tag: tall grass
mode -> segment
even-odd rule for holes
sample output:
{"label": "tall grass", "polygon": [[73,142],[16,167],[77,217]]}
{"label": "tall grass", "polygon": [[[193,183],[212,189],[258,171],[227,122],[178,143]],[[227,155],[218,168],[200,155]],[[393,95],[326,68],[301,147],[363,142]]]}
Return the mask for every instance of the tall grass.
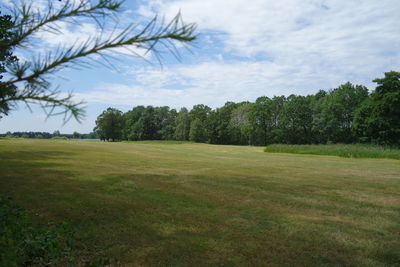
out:
{"label": "tall grass", "polygon": [[193,142],[187,141],[168,140],[142,140],[140,141],[123,141],[123,143],[127,143],[142,144],[163,145],[169,145],[186,144],[193,144]]}
{"label": "tall grass", "polygon": [[264,151],[271,153],[283,153],[304,154],[325,155],[329,155],[350,158],[381,158],[400,159],[400,149],[397,149],[367,144],[342,144],[320,145],[292,145],[274,144],[266,147]]}

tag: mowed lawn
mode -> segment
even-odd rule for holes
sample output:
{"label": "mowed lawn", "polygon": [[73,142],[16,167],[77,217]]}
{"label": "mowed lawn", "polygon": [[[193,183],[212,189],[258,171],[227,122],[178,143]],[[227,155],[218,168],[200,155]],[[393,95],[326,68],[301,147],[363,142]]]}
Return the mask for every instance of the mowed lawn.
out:
{"label": "mowed lawn", "polygon": [[228,146],[200,144],[181,144],[154,142],[140,143],[106,143],[102,142],[14,139],[1,139],[0,144],[0,193],[12,196],[15,202],[28,209],[34,220],[67,221],[76,231],[76,254],[83,259],[107,257],[126,265],[149,266],[165,265],[174,266],[256,266],[274,265],[299,266],[333,265],[350,266],[400,266],[400,161],[384,159],[351,159],[332,156],[273,154],[263,152],[263,147]]}

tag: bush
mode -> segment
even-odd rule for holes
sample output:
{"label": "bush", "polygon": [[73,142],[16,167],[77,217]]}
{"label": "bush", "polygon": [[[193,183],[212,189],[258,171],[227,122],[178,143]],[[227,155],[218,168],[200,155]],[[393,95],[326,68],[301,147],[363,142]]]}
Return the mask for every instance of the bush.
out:
{"label": "bush", "polygon": [[61,223],[57,224],[53,222],[49,222],[43,225],[36,225],[31,222],[27,216],[25,211],[11,202],[10,199],[0,196],[0,266],[26,266],[37,265],[41,266],[46,265],[64,265],[73,263],[71,252],[73,238],[73,234],[65,223]]}
{"label": "bush", "polygon": [[326,155],[338,156],[342,157],[353,158],[381,158],[400,159],[400,149],[390,148],[376,145],[362,144],[338,144],[316,145],[286,145],[275,144],[266,147],[264,151],[272,153],[284,153],[303,154]]}

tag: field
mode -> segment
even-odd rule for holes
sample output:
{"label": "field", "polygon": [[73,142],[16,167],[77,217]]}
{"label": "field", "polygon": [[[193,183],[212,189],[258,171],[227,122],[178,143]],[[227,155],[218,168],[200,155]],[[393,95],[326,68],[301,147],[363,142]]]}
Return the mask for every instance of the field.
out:
{"label": "field", "polygon": [[0,193],[12,196],[14,201],[27,209],[34,220],[43,221],[50,219],[69,222],[77,233],[76,254],[85,259],[108,257],[123,264],[141,266],[169,265],[176,266],[206,266],[211,265],[234,266],[274,265],[299,266],[333,265],[342,266],[396,266],[400,265],[400,161],[392,159],[359,159],[330,156],[265,153],[261,147],[222,146],[202,144],[149,142],[143,143],[114,143],[54,140],[0,139]]}

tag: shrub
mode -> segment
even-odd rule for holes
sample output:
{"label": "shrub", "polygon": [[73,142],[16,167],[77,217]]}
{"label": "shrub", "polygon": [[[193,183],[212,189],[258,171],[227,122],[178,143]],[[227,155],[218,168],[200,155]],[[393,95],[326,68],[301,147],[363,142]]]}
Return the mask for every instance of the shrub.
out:
{"label": "shrub", "polygon": [[0,266],[24,266],[37,265],[41,266],[46,265],[61,265],[72,264],[71,249],[72,248],[73,234],[69,229],[66,223],[58,223],[51,222],[41,225],[36,225],[31,222],[27,216],[25,211],[11,202],[10,199],[0,196]]}
{"label": "shrub", "polygon": [[338,144],[316,145],[286,145],[276,144],[267,146],[264,151],[272,153],[284,153],[303,154],[326,155],[338,156],[342,157],[353,158],[381,158],[400,159],[400,149],[385,147],[376,145],[364,144]]}

